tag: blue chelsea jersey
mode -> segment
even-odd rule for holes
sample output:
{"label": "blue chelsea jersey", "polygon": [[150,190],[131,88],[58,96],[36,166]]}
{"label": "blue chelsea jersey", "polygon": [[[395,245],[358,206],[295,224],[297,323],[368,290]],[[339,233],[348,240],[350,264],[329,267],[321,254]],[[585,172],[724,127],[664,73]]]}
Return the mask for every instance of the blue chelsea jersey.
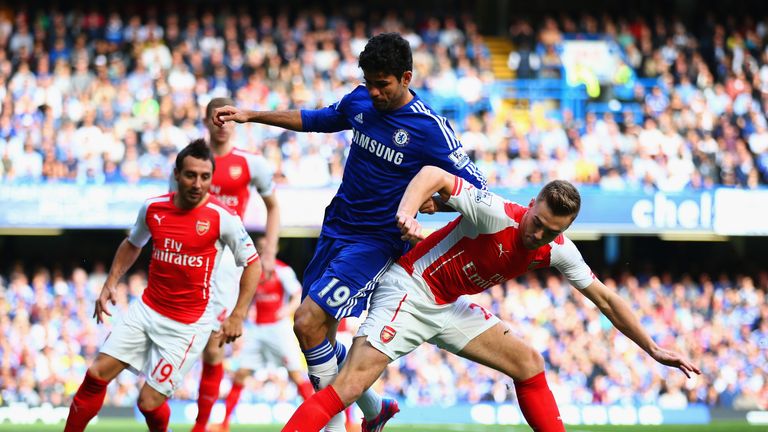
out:
{"label": "blue chelsea jersey", "polygon": [[336,238],[353,238],[360,235],[390,238],[394,242],[400,242],[400,234],[395,222],[395,215],[401,198],[410,180],[426,165],[437,166],[470,182],[479,188],[486,189],[486,179],[467,155],[446,119],[436,114],[412,91],[413,99],[406,105],[394,111],[383,112],[374,108],[365,86],[360,86],[326,109],[301,111],[303,130],[309,132],[335,132],[352,129],[353,135],[341,185],[326,211],[321,234]]}

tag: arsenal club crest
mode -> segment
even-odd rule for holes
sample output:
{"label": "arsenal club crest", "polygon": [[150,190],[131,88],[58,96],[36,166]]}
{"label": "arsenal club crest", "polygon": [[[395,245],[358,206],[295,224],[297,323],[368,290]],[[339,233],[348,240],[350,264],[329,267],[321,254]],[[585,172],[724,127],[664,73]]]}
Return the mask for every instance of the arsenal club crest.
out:
{"label": "arsenal club crest", "polygon": [[383,343],[388,343],[393,339],[396,334],[396,330],[389,326],[384,326],[380,334],[380,338]]}
{"label": "arsenal club crest", "polygon": [[243,170],[242,166],[236,165],[234,165],[229,167],[229,173],[231,178],[234,179],[238,179],[242,174]]}
{"label": "arsenal club crest", "polygon": [[201,236],[207,233],[210,227],[210,221],[207,220],[203,221],[198,220],[196,224],[196,230],[197,234]]}

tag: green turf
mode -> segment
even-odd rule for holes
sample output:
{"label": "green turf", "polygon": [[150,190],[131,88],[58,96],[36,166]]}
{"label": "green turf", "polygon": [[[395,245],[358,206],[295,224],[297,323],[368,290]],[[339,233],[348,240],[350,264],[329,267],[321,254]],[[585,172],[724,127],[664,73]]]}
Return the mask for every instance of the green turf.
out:
{"label": "green turf", "polygon": [[[694,425],[634,426],[598,426],[572,425],[567,427],[568,432],[703,432],[768,432],[768,425],[755,426],[742,423],[721,422],[708,425]],[[437,431],[460,432],[530,432],[530,428],[523,426],[491,426],[469,425],[391,425],[386,428],[386,432],[430,432]],[[146,426],[131,419],[123,420],[110,420],[101,421],[89,427],[86,432],[142,432],[146,431]],[[62,431],[63,425],[44,425],[40,424],[28,425],[10,425],[4,422],[0,427],[0,432],[55,432]],[[280,431],[280,426],[273,426],[233,425],[230,432],[276,432]],[[177,424],[170,426],[174,432],[188,432],[191,425]]]}

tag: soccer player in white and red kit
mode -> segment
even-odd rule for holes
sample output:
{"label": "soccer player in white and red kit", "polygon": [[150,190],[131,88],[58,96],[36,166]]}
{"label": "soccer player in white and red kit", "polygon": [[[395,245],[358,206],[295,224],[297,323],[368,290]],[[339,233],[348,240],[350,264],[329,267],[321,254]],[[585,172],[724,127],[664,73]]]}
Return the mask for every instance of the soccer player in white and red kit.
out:
{"label": "soccer player in white and red kit", "polygon": [[345,366],[333,383],[303,403],[290,419],[283,431],[316,432],[333,416],[355,401],[379,376],[390,362],[409,353],[426,341],[463,357],[500,371],[513,379],[521,411],[534,431],[556,432],[565,431],[556,403],[545,379],[543,358],[533,347],[511,333],[509,328],[495,316],[464,296],[478,293],[537,268],[555,267],[584,295],[593,302],[614,325],[658,362],[679,369],[688,376],[701,371],[681,354],[661,348],[648,335],[626,301],[596,278],[583,260],[575,245],[563,234],[577,216],[580,206],[580,194],[569,182],[555,180],[546,185],[528,207],[509,202],[490,192],[477,189],[467,182],[435,167],[424,167],[410,183],[401,201],[396,218],[404,239],[421,240],[421,227],[413,216],[426,198],[437,192],[445,203],[460,212],[460,216],[419,243],[388,270],[374,293],[368,315],[355,338]]}
{"label": "soccer player in white and red kit", "polygon": [[[216,428],[217,432],[227,432],[229,428],[229,420],[238,402],[246,379],[259,367],[267,363],[285,367],[292,382],[296,385],[299,395],[304,399],[310,398],[314,391],[312,385],[306,377],[306,372],[302,366],[302,354],[292,329],[291,316],[300,303],[301,285],[291,267],[278,259],[273,274],[268,277],[262,275],[254,297],[255,326],[247,330],[240,358],[240,366],[234,375],[232,387],[225,403],[226,410],[223,422]],[[262,237],[256,240],[257,251],[261,251],[267,241]]]}
{"label": "soccer player in white and red kit", "polygon": [[65,428],[66,432],[81,432],[102,407],[108,383],[126,368],[142,373],[147,377],[138,397],[138,407],[145,417],[150,432],[166,432],[171,411],[166,402],[191,366],[200,355],[210,335],[211,322],[215,319],[211,307],[211,280],[220,262],[224,247],[234,251],[236,265],[245,266],[239,283],[240,289],[233,312],[220,326],[220,343],[233,341],[242,334],[243,322],[261,273],[259,256],[240,219],[230,210],[208,193],[214,169],[212,152],[202,139],[188,145],[177,157],[174,173],[178,191],[147,200],[139,212],[136,222],[128,236],[117,249],[109,274],[95,306],[94,316],[100,324],[103,320],[102,313],[111,315],[107,308],[109,301],[114,305],[117,297],[116,287],[119,280],[137,259],[143,247],[151,238],[153,246],[147,287],[140,299],[131,304],[126,314],[114,327],[88,371],[73,400]]}
{"label": "soccer player in white and red kit", "polygon": [[[264,277],[270,277],[275,268],[275,259],[279,227],[279,208],[274,190],[273,171],[264,157],[236,148],[231,140],[234,129],[234,122],[229,122],[220,127],[213,124],[211,117],[215,108],[235,104],[230,98],[214,98],[207,104],[204,122],[209,133],[209,143],[215,158],[216,169],[211,182],[211,194],[235,211],[239,217],[243,219],[251,194],[251,188],[255,189],[263,201],[266,209],[265,245],[260,253]],[[203,365],[198,394],[198,414],[191,432],[204,432],[213,406],[219,396],[220,384],[224,374],[223,364],[224,350],[217,338],[211,337],[202,355]],[[220,324],[232,310],[236,296],[236,288],[241,269],[235,265],[233,253],[228,250],[223,253],[222,262],[213,279],[213,308],[217,318],[212,330],[216,332]]]}

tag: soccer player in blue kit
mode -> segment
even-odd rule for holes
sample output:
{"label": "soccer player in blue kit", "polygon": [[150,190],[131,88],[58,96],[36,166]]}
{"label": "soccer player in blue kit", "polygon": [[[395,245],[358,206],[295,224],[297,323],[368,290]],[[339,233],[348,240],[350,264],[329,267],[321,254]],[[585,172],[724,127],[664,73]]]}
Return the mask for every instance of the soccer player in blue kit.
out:
{"label": "soccer player in blue kit", "polygon": [[[276,111],[247,111],[228,105],[214,111],[214,123],[220,126],[228,121],[261,123],[304,132],[335,132],[352,129],[352,140],[340,187],[326,210],[323,224],[315,253],[305,272],[303,300],[294,317],[294,330],[308,364],[310,378],[316,389],[324,388],[334,379],[346,356],[346,348],[335,340],[336,329],[341,318],[361,315],[379,279],[387,269],[408,247],[394,223],[398,204],[410,180],[426,165],[435,165],[468,181],[479,188],[486,188],[486,179],[466,154],[446,119],[438,115],[408,87],[412,78],[412,54],[408,42],[397,33],[383,33],[370,39],[358,60],[366,81],[330,107],[314,110]],[[381,431],[384,425],[399,409],[395,400],[382,398],[370,389],[356,402],[364,414],[362,431]],[[343,431],[343,417],[338,416],[325,430]],[[434,212],[438,203],[428,200],[421,209]]]}

